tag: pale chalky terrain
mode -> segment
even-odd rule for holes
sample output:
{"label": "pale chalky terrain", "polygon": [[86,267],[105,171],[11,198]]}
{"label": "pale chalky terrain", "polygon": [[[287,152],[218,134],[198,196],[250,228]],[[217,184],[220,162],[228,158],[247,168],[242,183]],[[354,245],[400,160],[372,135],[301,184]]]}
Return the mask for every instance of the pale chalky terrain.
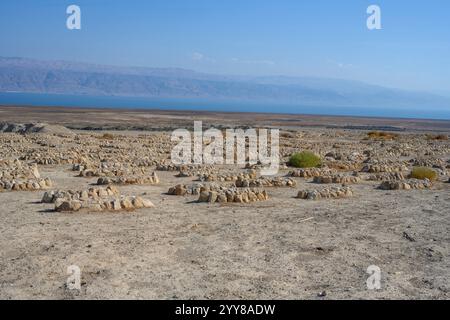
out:
{"label": "pale chalky terrain", "polygon": [[[210,299],[450,299],[450,142],[447,138],[450,131],[450,122],[438,121],[318,117],[311,116],[223,114],[210,113],[39,108],[0,107],[0,155],[0,299],[89,299],[93,298]],[[176,165],[171,162],[171,132],[178,128],[192,129],[193,120],[202,120],[205,128],[251,127],[280,129],[280,171],[274,176],[260,176],[260,165]],[[305,150],[312,151],[322,159],[320,166],[312,168],[295,168],[288,162],[291,154]],[[82,291],[68,289],[66,284],[67,268],[72,265],[81,267]],[[377,265],[382,271],[381,290],[367,290],[367,267]],[[411,171],[418,166],[431,169],[437,174],[433,180],[412,178]],[[374,137],[368,133],[380,127],[387,132],[394,132],[390,138]]]}

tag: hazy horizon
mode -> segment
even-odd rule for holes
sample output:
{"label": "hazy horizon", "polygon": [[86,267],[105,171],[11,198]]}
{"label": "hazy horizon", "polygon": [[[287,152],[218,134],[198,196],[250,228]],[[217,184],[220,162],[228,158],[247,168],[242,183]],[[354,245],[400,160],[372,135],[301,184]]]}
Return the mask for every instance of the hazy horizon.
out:
{"label": "hazy horizon", "polygon": [[371,83],[370,81],[366,81],[341,77],[322,77],[315,75],[297,75],[275,74],[267,74],[255,75],[240,73],[220,73],[204,72],[199,70],[181,67],[167,66],[161,66],[157,67],[153,66],[133,65],[105,64],[99,62],[93,62],[78,60],[72,60],[58,59],[54,60],[44,59],[37,59],[32,57],[22,56],[0,56],[0,59],[11,59],[34,60],[39,62],[60,63],[64,63],[86,65],[98,66],[102,67],[140,69],[150,69],[173,70],[178,70],[213,76],[219,76],[245,79],[272,78],[299,79],[341,80],[347,82],[359,83],[391,89],[421,93],[427,93],[445,97],[450,97],[450,91],[432,91],[413,89],[406,89],[399,87],[391,86],[387,86],[377,83]]}

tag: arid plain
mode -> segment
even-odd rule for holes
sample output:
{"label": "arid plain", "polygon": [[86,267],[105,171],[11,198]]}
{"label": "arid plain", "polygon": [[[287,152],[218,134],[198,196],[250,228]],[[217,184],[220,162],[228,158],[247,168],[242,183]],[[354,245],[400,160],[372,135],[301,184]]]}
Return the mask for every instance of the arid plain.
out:
{"label": "arid plain", "polygon": [[[146,110],[126,110],[26,107],[2,106],[0,112],[0,299],[94,299],[99,298],[148,299],[450,299],[450,215],[450,121],[439,120],[397,119]],[[192,129],[193,121],[202,121],[205,128],[280,128],[280,170],[276,177],[260,177],[259,166],[221,165],[195,165],[177,166],[171,163],[170,155],[174,144],[170,139],[173,130],[181,128]],[[292,153],[308,150],[320,156],[321,166],[313,168],[293,168],[288,162]],[[381,289],[369,290],[366,283],[368,266],[378,266],[381,271]],[[69,289],[67,268],[72,265],[80,266],[81,274],[81,290]],[[432,169],[436,176],[431,180],[411,178],[411,171],[418,167]]]}

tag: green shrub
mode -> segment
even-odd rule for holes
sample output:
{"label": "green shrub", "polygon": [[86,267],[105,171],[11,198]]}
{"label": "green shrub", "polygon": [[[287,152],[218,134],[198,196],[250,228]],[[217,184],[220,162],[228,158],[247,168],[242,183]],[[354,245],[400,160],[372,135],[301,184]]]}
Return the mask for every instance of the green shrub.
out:
{"label": "green shrub", "polygon": [[321,165],[321,160],[319,156],[310,151],[303,151],[303,152],[292,154],[289,160],[289,165],[299,168],[304,168],[317,167]]}
{"label": "green shrub", "polygon": [[437,175],[436,171],[426,167],[414,167],[410,175],[411,178],[420,179],[422,180],[426,178],[430,180],[435,180],[437,177]]}

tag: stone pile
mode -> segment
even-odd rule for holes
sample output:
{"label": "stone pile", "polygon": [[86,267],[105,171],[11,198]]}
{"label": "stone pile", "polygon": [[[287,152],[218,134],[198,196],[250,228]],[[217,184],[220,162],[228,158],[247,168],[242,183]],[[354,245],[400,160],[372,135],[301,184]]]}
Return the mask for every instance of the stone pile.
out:
{"label": "stone pile", "polygon": [[182,172],[186,171],[205,170],[211,170],[215,168],[211,165],[199,165],[193,164],[177,165],[169,163],[170,164],[163,163],[161,163],[156,165],[156,170],[159,171],[175,171]]}
{"label": "stone pile", "polygon": [[334,175],[328,175],[324,176],[314,177],[313,181],[314,183],[329,184],[333,183],[340,184],[355,184],[361,182],[361,178],[359,176],[351,175],[338,174]]}
{"label": "stone pile", "polygon": [[71,200],[57,199],[55,203],[55,210],[59,212],[77,212],[82,210],[87,211],[95,212],[116,211],[133,211],[137,209],[154,207],[153,203],[150,201],[137,196],[137,197],[132,196],[128,197],[121,196],[110,199],[84,200]]}
{"label": "stone pile", "polygon": [[239,180],[239,179],[244,180],[256,179],[257,175],[256,171],[254,170],[249,170],[245,173],[233,174],[207,174],[199,175],[198,178],[199,181],[203,181],[210,182],[214,181],[223,182],[231,182]]}
{"label": "stone pile", "polygon": [[48,178],[42,179],[36,164],[30,164],[17,160],[2,160],[0,163],[0,191],[32,191],[46,189],[52,187],[52,181]]}
{"label": "stone pile", "polygon": [[77,191],[70,190],[66,191],[50,191],[45,193],[42,199],[43,203],[55,203],[55,211],[64,212],[76,212],[82,210],[99,212],[104,211],[118,211],[125,210],[129,211],[137,209],[153,207],[151,201],[137,197],[129,197],[121,196],[119,190],[113,186],[109,186],[106,188],[91,188],[87,190]]}
{"label": "stone pile", "polygon": [[[246,163],[245,167],[243,168],[250,170],[257,170],[259,171],[266,170],[270,169],[270,165],[266,165],[262,164],[259,163],[255,164]],[[278,167],[279,170],[283,170],[288,168],[289,167],[285,164],[287,163],[280,163]],[[287,158],[286,162],[290,161]]]}
{"label": "stone pile", "polygon": [[38,164],[52,165],[73,164],[97,164],[101,162],[118,162],[129,164],[130,167],[146,167],[153,166],[170,158],[170,153],[172,146],[169,135],[165,133],[159,133],[137,137],[115,135],[111,138],[107,137],[103,139],[102,135],[94,134],[78,133],[70,136],[60,135],[36,135],[32,134],[28,135],[21,135],[13,133],[2,133],[0,137],[0,143],[2,147],[0,151],[0,158],[3,157],[7,158],[16,157],[22,160],[31,161]]}
{"label": "stone pile", "polygon": [[187,185],[179,184],[175,186],[170,188],[169,187],[168,194],[171,195],[181,196],[188,195],[196,195],[200,194],[200,191],[203,186],[202,184],[195,184]]}
{"label": "stone pile", "polygon": [[234,187],[234,185],[230,186],[219,185],[214,183],[205,184],[201,183],[193,183],[188,185],[180,184],[170,188],[166,194],[179,196],[190,195],[199,195],[201,192],[206,191],[217,191],[224,190],[230,187]]}
{"label": "stone pile", "polygon": [[333,174],[333,170],[329,168],[306,168],[302,169],[298,169],[288,172],[288,176],[294,177],[311,178],[326,175]]}
{"label": "stone pile", "polygon": [[417,158],[409,160],[412,165],[412,166],[425,167],[430,167],[439,169],[444,170],[448,168],[450,168],[450,164],[444,160],[440,158],[436,158],[432,157],[433,158],[423,158],[417,159]]}
{"label": "stone pile", "polygon": [[260,201],[264,201],[269,199],[267,192],[264,190],[253,188],[240,189],[236,188],[224,188],[217,191],[210,191],[206,190],[201,192],[197,202],[222,203],[247,203]]}
{"label": "stone pile", "polygon": [[405,178],[404,174],[400,172],[383,172],[379,173],[371,174],[367,177],[367,180],[372,181],[393,181],[404,180]]}
{"label": "stone pile", "polygon": [[217,172],[217,170],[200,168],[189,168],[179,171],[179,173],[175,176],[178,177],[191,177],[205,175],[209,175],[213,174]]}
{"label": "stone pile", "polygon": [[384,190],[399,190],[426,189],[430,189],[432,186],[432,182],[427,179],[423,180],[413,179],[406,179],[408,180],[396,181],[386,181],[382,182],[380,186],[377,188]]}
{"label": "stone pile", "polygon": [[361,172],[376,173],[386,172],[388,173],[401,172],[408,171],[408,167],[404,164],[367,164],[362,168]]}
{"label": "stone pile", "polygon": [[45,192],[43,197],[41,201],[43,203],[55,203],[58,199],[65,200],[78,200],[82,201],[95,200],[106,198],[114,196],[119,196],[120,194],[119,190],[113,186],[109,186],[106,188],[91,188],[87,190],[79,191],[68,190],[66,191],[59,190],[55,191],[49,191]]}
{"label": "stone pile", "polygon": [[0,192],[3,191],[34,191],[47,189],[52,187],[53,185],[52,181],[48,178],[43,179],[39,179],[11,180],[3,180],[5,179],[0,180]]}
{"label": "stone pile", "polygon": [[296,182],[294,179],[290,178],[285,178],[279,177],[271,178],[261,177],[257,179],[247,179],[239,177],[238,178],[235,182],[235,186],[240,188],[257,187],[292,187],[296,186]]}
{"label": "stone pile", "polygon": [[3,160],[0,164],[0,180],[26,179],[40,179],[41,177],[38,168],[36,164],[28,164],[23,162],[19,160]]}
{"label": "stone pile", "polygon": [[97,185],[145,185],[160,184],[160,181],[155,171],[149,176],[130,176],[104,177],[100,177],[97,181]]}
{"label": "stone pile", "polygon": [[303,190],[298,192],[297,198],[301,199],[312,200],[329,199],[338,198],[345,198],[353,196],[353,192],[351,188],[342,186],[343,187],[331,187],[318,190],[317,189],[313,190]]}
{"label": "stone pile", "polygon": [[78,177],[112,177],[110,178],[119,177],[128,177],[147,176],[150,174],[149,170],[145,167],[137,167],[132,163],[128,163],[125,165],[119,162],[103,162],[95,164],[85,162],[85,163],[74,164],[72,167],[72,170],[79,171]]}

